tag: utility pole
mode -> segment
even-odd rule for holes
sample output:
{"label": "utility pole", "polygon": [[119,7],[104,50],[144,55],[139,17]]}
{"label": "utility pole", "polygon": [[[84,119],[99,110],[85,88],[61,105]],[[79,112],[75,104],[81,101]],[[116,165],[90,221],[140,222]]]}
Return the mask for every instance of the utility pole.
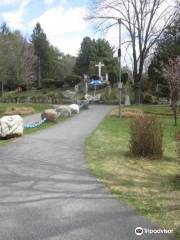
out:
{"label": "utility pole", "polygon": [[121,119],[122,115],[122,87],[121,72],[122,72],[121,69],[121,19],[118,19],[119,29],[119,47],[118,51],[119,67],[119,79],[118,83],[119,95],[119,116]]}

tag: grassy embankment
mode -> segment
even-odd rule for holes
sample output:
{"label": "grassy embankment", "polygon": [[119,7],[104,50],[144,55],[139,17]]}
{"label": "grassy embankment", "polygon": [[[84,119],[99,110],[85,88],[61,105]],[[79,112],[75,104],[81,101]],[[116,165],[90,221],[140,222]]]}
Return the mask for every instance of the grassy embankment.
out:
{"label": "grassy embankment", "polygon": [[[170,229],[174,229],[178,240],[180,233],[180,186],[179,177],[177,180],[175,175],[180,174],[180,159],[177,159],[176,153],[175,132],[174,122],[168,107],[148,106],[139,106],[144,112],[156,114],[160,117],[164,133],[164,155],[163,159],[150,160],[142,158],[141,159],[133,158],[129,153],[129,120],[125,119],[121,120],[117,118],[107,116],[95,131],[89,137],[86,142],[87,157],[90,168],[97,178],[102,182],[120,199],[135,207],[140,213],[146,216],[159,225]],[[178,120],[179,128],[180,126],[180,116]]]}

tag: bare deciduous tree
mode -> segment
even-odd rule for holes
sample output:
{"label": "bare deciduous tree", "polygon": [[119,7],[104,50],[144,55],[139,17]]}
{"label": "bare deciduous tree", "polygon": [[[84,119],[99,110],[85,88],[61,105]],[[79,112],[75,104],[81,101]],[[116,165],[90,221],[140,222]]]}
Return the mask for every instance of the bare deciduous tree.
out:
{"label": "bare deciduous tree", "polygon": [[116,24],[118,19],[122,19],[122,24],[127,33],[128,38],[124,43],[131,47],[133,67],[134,88],[135,92],[135,99],[136,103],[140,103],[141,84],[141,80],[145,61],[149,55],[150,51],[157,42],[168,25],[172,22],[175,17],[179,12],[179,7],[180,5],[177,0],[94,0],[88,17],[86,18],[89,20],[95,20],[97,24],[99,29],[108,29]]}
{"label": "bare deciduous tree", "polygon": [[162,70],[164,78],[167,80],[169,87],[170,91],[170,95],[171,105],[174,115],[175,122],[175,126],[177,126],[177,112],[178,102],[180,99],[180,57],[175,58],[177,59],[169,59],[167,63],[162,63]]}

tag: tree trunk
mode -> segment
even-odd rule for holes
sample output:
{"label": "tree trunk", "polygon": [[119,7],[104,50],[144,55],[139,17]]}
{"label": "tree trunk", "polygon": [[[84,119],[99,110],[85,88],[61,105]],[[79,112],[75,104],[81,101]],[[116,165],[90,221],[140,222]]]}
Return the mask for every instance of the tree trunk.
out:
{"label": "tree trunk", "polygon": [[144,62],[145,56],[144,58],[144,53],[141,54],[139,66],[138,68],[138,62],[136,58],[135,48],[134,50],[133,58],[134,60],[134,68],[133,73],[134,83],[135,89],[134,87],[135,95],[135,103],[137,104],[141,104],[142,102],[142,77]]}
{"label": "tree trunk", "polygon": [[176,127],[177,125],[177,109],[176,108],[173,110],[174,114],[174,121]]}
{"label": "tree trunk", "polygon": [[1,95],[3,98],[4,94],[4,85],[2,80],[1,82]]}
{"label": "tree trunk", "polygon": [[38,57],[38,88],[41,88],[41,64],[40,57]]}
{"label": "tree trunk", "polygon": [[135,104],[140,104],[141,102],[141,92],[142,94],[141,87],[141,80],[138,74],[135,74],[134,77],[134,86],[135,100]]}

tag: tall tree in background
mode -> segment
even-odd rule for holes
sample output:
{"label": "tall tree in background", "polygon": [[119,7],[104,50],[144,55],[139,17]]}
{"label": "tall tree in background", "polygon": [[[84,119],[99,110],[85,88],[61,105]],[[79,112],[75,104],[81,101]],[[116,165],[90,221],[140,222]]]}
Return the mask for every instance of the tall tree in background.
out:
{"label": "tall tree in background", "polygon": [[18,84],[21,85],[21,84],[25,85],[28,90],[29,88],[32,83],[32,77],[34,76],[35,72],[34,70],[35,66],[36,58],[34,54],[34,48],[32,44],[30,43],[23,37],[19,31],[15,31],[12,35],[11,50],[11,56],[12,68],[14,73],[14,77],[11,80],[11,86],[17,86]]}
{"label": "tall tree in background", "polygon": [[75,66],[74,71],[75,69],[76,74],[82,75],[85,74],[92,75],[96,74],[99,70],[94,66],[99,62],[103,62],[105,66],[102,70],[103,70],[103,74],[105,75],[106,71],[111,76],[111,80],[115,81],[117,78],[118,65],[117,60],[113,55],[114,53],[114,49],[110,46],[109,42],[103,39],[99,39],[95,40],[88,37],[85,37],[82,42],[78,57],[77,57]]}
{"label": "tall tree in background", "polygon": [[88,71],[89,65],[91,61],[91,56],[93,51],[94,45],[94,40],[90,40],[92,39],[88,37],[85,37],[82,42],[81,45],[78,56],[76,60],[76,63],[74,69],[75,73],[79,75],[88,74]]}
{"label": "tall tree in background", "polygon": [[180,99],[180,57],[178,57],[174,59],[168,59],[168,61],[166,63],[162,63],[162,72],[164,77],[168,83],[170,91],[171,106],[174,114],[175,124],[176,127],[177,125],[177,112],[178,102]]}
{"label": "tall tree in background", "polygon": [[37,71],[38,87],[41,87],[42,85],[42,78],[47,78],[48,76],[50,60],[49,59],[49,43],[47,39],[46,35],[41,27],[40,23],[37,23],[33,31],[32,38],[32,42],[34,46],[35,51],[35,55],[36,55],[38,59],[37,64]]}
{"label": "tall tree in background", "polygon": [[1,88],[2,96],[4,91],[4,87],[5,85],[8,90],[13,90],[19,85],[26,85],[27,89],[31,83],[31,79],[34,74],[34,66],[36,59],[34,53],[33,45],[25,39],[19,31],[11,32],[9,29],[6,24],[3,24],[1,28],[0,35],[0,70],[1,68],[0,74]]}
{"label": "tall tree in background", "polygon": [[1,90],[1,94],[3,97],[4,93],[4,85],[9,81],[11,74],[11,69],[9,63],[9,59],[10,45],[11,33],[6,23],[3,23],[0,28],[0,74]]}
{"label": "tall tree in background", "polygon": [[66,76],[70,75],[72,74],[75,67],[76,61],[76,57],[69,55],[70,54],[64,55],[63,53],[62,58],[64,69],[64,71],[63,75]]}
{"label": "tall tree in background", "polygon": [[155,89],[157,93],[156,94],[161,97],[168,97],[169,95],[169,89],[168,84],[162,73],[162,64],[161,66],[162,60],[164,63],[168,62],[169,58],[173,59],[180,55],[180,17],[179,15],[172,25],[168,26],[168,27],[159,40],[153,57],[151,61],[151,63],[148,70],[149,80],[153,83],[154,89]]}
{"label": "tall tree in background", "polygon": [[59,80],[59,81],[63,79],[64,75],[64,67],[62,59],[63,55],[56,47],[53,47],[52,44],[49,48],[48,52],[49,56],[49,66],[48,71],[46,77],[47,78],[55,80]]}
{"label": "tall tree in background", "polygon": [[170,24],[179,11],[179,5],[178,1],[174,0],[135,0],[94,0],[91,8],[90,15],[88,18],[90,20],[96,20],[97,24],[102,28],[106,29],[116,24],[118,19],[122,19],[122,24],[127,33],[128,37],[129,38],[124,41],[128,44],[126,45],[131,47],[133,67],[134,88],[135,92],[135,99],[136,103],[140,103],[141,89],[141,83],[142,77],[145,61],[148,57],[151,50],[155,45],[168,25]]}

